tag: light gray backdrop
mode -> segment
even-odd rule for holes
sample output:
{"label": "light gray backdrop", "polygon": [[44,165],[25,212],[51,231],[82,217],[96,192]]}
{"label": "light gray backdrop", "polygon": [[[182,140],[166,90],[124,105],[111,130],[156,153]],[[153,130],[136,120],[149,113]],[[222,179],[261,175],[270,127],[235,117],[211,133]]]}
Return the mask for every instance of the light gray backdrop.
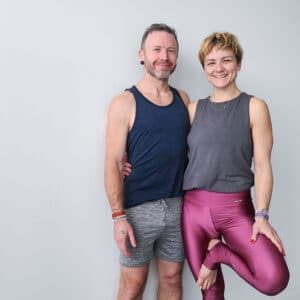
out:
{"label": "light gray backdrop", "polygon": [[[299,219],[300,202],[298,198],[299,146],[299,102],[298,93],[300,64],[299,17],[300,5],[298,1],[261,0],[241,1],[181,1],[167,0],[139,1],[65,0],[39,1],[3,0],[0,5],[0,102],[0,293],[0,298],[4,300],[113,300],[118,282],[118,253],[113,239],[110,212],[103,188],[103,166],[105,115],[110,98],[136,82],[143,74],[137,58],[140,39],[145,27],[154,22],[165,22],[177,28],[180,44],[180,56],[177,70],[171,80],[171,84],[188,91],[192,99],[208,96],[210,90],[197,59],[198,44],[207,34],[217,30],[233,31],[239,38],[246,52],[239,78],[241,89],[267,100],[272,114],[275,140],[273,159],[275,182],[270,220],[278,230],[286,246],[287,258],[291,273],[291,281],[286,291],[273,299],[300,300]],[[227,299],[234,300],[266,299],[236,276],[234,272],[225,268]],[[201,299],[200,295],[187,267],[184,273],[184,300]],[[153,264],[145,296],[146,300],[155,299],[155,270]]]}

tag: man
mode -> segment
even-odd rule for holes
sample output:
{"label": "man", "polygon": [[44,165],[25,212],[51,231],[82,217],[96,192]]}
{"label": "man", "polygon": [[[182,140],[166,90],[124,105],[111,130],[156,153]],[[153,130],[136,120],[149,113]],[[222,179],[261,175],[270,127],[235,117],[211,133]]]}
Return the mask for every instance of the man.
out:
{"label": "man", "polygon": [[[144,75],[141,81],[134,86],[112,100],[108,114],[105,166],[105,183],[106,191],[112,211],[115,239],[120,252],[121,274],[118,295],[118,300],[142,299],[151,259],[156,257],[159,281],[157,299],[162,300],[174,300],[181,299],[182,290],[181,285],[181,276],[184,257],[181,233],[182,181],[186,162],[186,138],[189,128],[189,121],[186,107],[190,100],[185,92],[176,90],[168,85],[169,76],[175,70],[178,56],[178,43],[176,32],[166,24],[153,24],[144,32],[139,53],[140,62],[144,68]],[[119,170],[119,166],[126,151],[128,155],[128,159],[133,167],[129,176],[124,180]]]}

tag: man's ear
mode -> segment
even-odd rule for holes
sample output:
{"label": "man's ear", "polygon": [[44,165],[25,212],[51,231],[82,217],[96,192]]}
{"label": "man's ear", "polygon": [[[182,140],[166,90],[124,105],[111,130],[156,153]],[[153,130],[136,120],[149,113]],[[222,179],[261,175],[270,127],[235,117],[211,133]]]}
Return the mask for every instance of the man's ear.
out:
{"label": "man's ear", "polygon": [[144,50],[142,49],[140,49],[138,54],[141,66],[142,65],[144,65]]}

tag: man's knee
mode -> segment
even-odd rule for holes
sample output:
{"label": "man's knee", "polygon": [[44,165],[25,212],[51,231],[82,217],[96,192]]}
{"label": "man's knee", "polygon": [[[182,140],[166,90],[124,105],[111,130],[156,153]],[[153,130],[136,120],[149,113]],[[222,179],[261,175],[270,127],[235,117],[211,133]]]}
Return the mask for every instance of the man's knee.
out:
{"label": "man's knee", "polygon": [[132,280],[125,280],[121,281],[119,295],[119,299],[126,300],[130,300],[139,299],[142,297],[144,290],[145,287],[145,283],[140,281],[131,279]]}
{"label": "man's knee", "polygon": [[148,270],[146,269],[139,269],[133,268],[135,269],[131,269],[124,270],[124,268],[121,272],[120,285],[119,290],[119,294],[118,299],[121,300],[130,300],[141,299],[145,288],[147,277]]}
{"label": "man's knee", "polygon": [[161,269],[159,276],[159,284],[162,285],[167,286],[170,288],[180,288],[182,284],[182,267],[180,266],[176,268],[166,268],[162,271]]}

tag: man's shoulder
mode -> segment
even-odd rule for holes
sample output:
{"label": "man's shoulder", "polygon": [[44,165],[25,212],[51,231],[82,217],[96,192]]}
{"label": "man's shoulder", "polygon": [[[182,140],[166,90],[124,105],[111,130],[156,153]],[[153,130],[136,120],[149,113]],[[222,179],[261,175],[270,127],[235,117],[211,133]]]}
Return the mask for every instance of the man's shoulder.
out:
{"label": "man's shoulder", "polygon": [[133,106],[134,108],[135,102],[133,94],[129,91],[127,90],[122,93],[115,96],[111,99],[110,105],[110,109],[113,110],[123,110],[124,112],[132,109]]}
{"label": "man's shoulder", "polygon": [[108,111],[108,115],[114,118],[114,117],[119,116],[117,117],[125,120],[129,119],[130,116],[134,110],[135,106],[135,102],[133,94],[129,91],[128,92],[127,90],[122,93],[117,95],[112,98],[109,107]]}
{"label": "man's shoulder", "polygon": [[132,104],[134,100],[134,96],[133,95],[130,91],[126,90],[126,91],[113,97],[111,101],[111,104],[117,105],[124,106]]}

